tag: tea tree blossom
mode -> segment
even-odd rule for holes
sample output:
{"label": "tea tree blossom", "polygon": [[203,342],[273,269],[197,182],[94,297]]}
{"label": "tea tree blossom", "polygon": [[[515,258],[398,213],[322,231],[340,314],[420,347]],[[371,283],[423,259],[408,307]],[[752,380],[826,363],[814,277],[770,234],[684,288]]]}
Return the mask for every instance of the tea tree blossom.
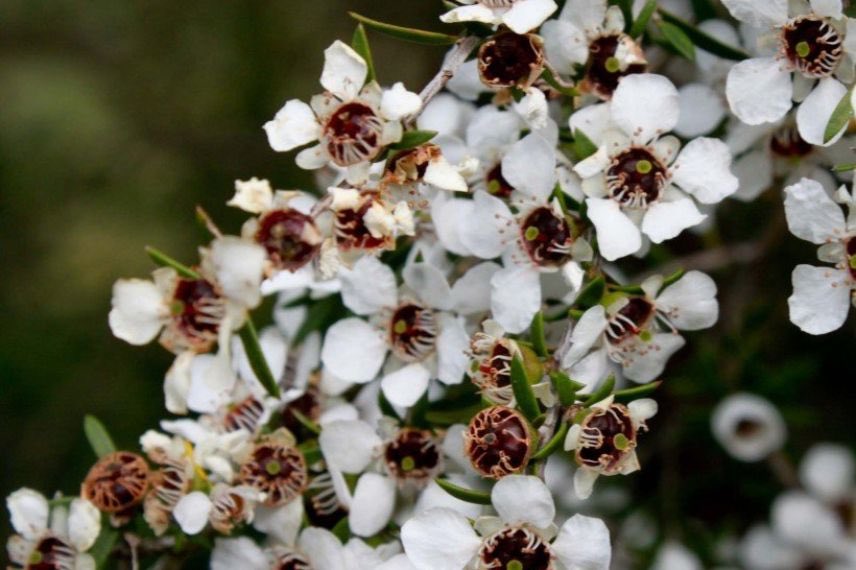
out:
{"label": "tea tree blossom", "polygon": [[460,0],[461,5],[450,10],[439,18],[445,23],[468,22],[477,22],[495,26],[504,25],[518,34],[524,34],[538,27],[553,13],[558,9],[558,5],[552,0]]}
{"label": "tea tree blossom", "polygon": [[741,393],[732,395],[720,402],[714,412],[711,420],[713,433],[716,438],[729,454],[742,461],[758,461],[781,449],[785,442],[786,436],[785,422],[776,407],[768,401],[754,394]]}

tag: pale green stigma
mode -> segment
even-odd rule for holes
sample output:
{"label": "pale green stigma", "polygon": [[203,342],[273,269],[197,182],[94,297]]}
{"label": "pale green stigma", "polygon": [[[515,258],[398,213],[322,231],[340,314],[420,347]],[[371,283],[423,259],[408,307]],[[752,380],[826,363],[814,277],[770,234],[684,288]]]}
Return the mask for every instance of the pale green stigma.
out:
{"label": "pale green stigma", "polygon": [[811,49],[810,44],[806,41],[801,41],[796,45],[795,50],[798,56],[802,58],[807,57],[810,53]]}
{"label": "pale green stigma", "polygon": [[402,459],[401,463],[401,467],[403,471],[408,472],[413,470],[416,466],[415,460],[412,457],[408,456]]}
{"label": "pale green stigma", "polygon": [[620,433],[615,435],[613,439],[613,443],[616,449],[620,451],[624,451],[624,450],[628,449],[630,442],[624,434]]}
{"label": "pale green stigma", "polygon": [[282,471],[282,467],[279,461],[269,461],[265,466],[265,470],[269,475],[274,476],[278,475]]}
{"label": "pale green stigma", "polygon": [[642,159],[637,162],[635,167],[637,172],[641,174],[648,174],[653,168],[653,164],[648,160]]}
{"label": "pale green stigma", "polygon": [[393,328],[394,334],[403,334],[407,329],[407,322],[403,319],[395,322]]}
{"label": "pale green stigma", "polygon": [[523,564],[518,560],[510,560],[506,565],[506,569],[509,570],[524,570]]}
{"label": "pale green stigma", "polygon": [[526,240],[531,241],[536,240],[539,235],[539,231],[537,227],[531,226],[525,230],[524,236]]}
{"label": "pale green stigma", "polygon": [[608,58],[605,63],[605,68],[608,72],[613,73],[617,73],[620,69],[620,63],[618,59],[614,56]]}

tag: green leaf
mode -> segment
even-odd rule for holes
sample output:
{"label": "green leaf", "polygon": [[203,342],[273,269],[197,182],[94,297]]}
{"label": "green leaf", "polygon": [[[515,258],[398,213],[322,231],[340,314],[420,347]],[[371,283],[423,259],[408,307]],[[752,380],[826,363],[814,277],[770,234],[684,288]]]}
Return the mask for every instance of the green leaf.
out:
{"label": "green leaf", "polygon": [[454,409],[428,410],[425,414],[425,419],[430,425],[444,427],[459,423],[467,424],[474,415],[484,408],[483,403],[479,402],[468,406]]}
{"label": "green leaf", "polygon": [[544,324],[544,317],[543,312],[539,311],[534,317],[530,327],[530,335],[533,346],[538,356],[547,357],[549,353],[547,345]]}
{"label": "green leaf", "polygon": [[574,138],[573,149],[577,161],[581,161],[596,153],[598,148],[584,132],[579,129],[575,129],[573,133]]}
{"label": "green leaf", "polygon": [[312,440],[299,444],[298,448],[303,456],[307,465],[312,465],[323,459],[323,455],[318,445],[315,440]]}
{"label": "green leaf", "polygon": [[843,164],[835,165],[832,169],[833,172],[847,172],[851,171],[856,170],[856,163],[845,163]]}
{"label": "green leaf", "polygon": [[563,422],[559,429],[549,441],[539,450],[532,456],[532,460],[538,460],[545,459],[557,450],[561,448],[567,435],[569,428],[569,423]]}
{"label": "green leaf", "polygon": [[92,450],[98,458],[100,458],[116,451],[116,447],[109,433],[101,421],[92,415],[86,415],[84,419],[84,432]]}
{"label": "green leaf", "polygon": [[151,246],[146,246],[145,250],[149,257],[158,265],[173,268],[180,276],[192,279],[199,279],[200,277],[199,273],[187,266],[179,262],[165,253]]}
{"label": "green leaf", "polygon": [[660,8],[658,12],[664,21],[682,30],[689,39],[698,47],[710,53],[726,59],[738,61],[746,59],[750,56],[742,50],[723,43],[714,37],[700,30],[696,27],[682,19]]}
{"label": "green leaf", "polygon": [[376,79],[375,69],[372,54],[367,36],[364,27],[362,23],[358,23],[352,39],[351,46],[365,61],[367,65],[368,71],[366,82],[370,82]]}
{"label": "green leaf", "polygon": [[428,142],[437,135],[437,131],[421,130],[411,130],[404,133],[400,141],[389,146],[390,149],[399,150],[405,150],[417,147]]}
{"label": "green leaf", "polygon": [[248,315],[245,325],[240,329],[239,334],[249,362],[253,371],[260,382],[265,389],[273,398],[280,398],[280,391],[276,380],[271,372],[260,345],[257,331],[251,317]]}
{"label": "green leaf", "polygon": [[396,419],[399,423],[402,421],[400,417],[385,396],[382,390],[378,390],[378,404],[381,411],[383,415]]}
{"label": "green leaf", "polygon": [[579,95],[579,91],[576,89],[563,84],[559,82],[553,73],[549,68],[545,68],[541,76],[551,87],[563,95],[573,97]]}
{"label": "green leaf", "polygon": [[119,538],[119,531],[113,528],[106,519],[106,517],[102,517],[101,531],[92,547],[87,551],[94,559],[96,568],[100,569],[105,568],[107,563],[110,559],[113,550]]}
{"label": "green leaf", "polygon": [[512,360],[511,365],[511,384],[517,405],[521,412],[532,422],[541,412],[527,375],[523,361],[519,355],[515,355]]}
{"label": "green leaf", "polygon": [[852,89],[850,89],[843,96],[835,108],[826,127],[824,134],[824,144],[833,139],[839,132],[846,128],[849,122],[854,115],[854,111],[851,99]]}
{"label": "green leaf", "polygon": [[313,434],[318,435],[322,432],[320,426],[305,415],[294,407],[293,407],[288,410],[298,421],[302,425]]}
{"label": "green leaf", "polygon": [[644,6],[635,20],[634,20],[629,32],[630,37],[634,38],[638,38],[644,33],[650,19],[657,7],[657,0],[649,0]]}
{"label": "green leaf", "polygon": [[423,30],[399,26],[378,21],[361,15],[355,12],[349,12],[350,16],[367,27],[374,30],[398,39],[425,45],[438,45],[440,46],[451,45],[458,41],[458,37],[442,33]]}
{"label": "green leaf", "polygon": [[615,376],[610,375],[597,390],[587,397],[583,403],[584,407],[589,407],[607,398],[613,391],[615,384]]}
{"label": "green leaf", "polygon": [[662,285],[661,290],[664,288],[669,286],[675,283],[685,275],[685,271],[682,267],[670,275],[665,278]]}
{"label": "green leaf", "polygon": [[601,275],[588,283],[576,298],[574,305],[584,308],[589,308],[599,303],[604,293],[606,286],[605,280]]}
{"label": "green leaf", "polygon": [[662,383],[662,381],[649,382],[650,383],[623,390],[616,391],[615,394],[616,399],[627,401],[650,395],[658,389]]}
{"label": "green leaf", "polygon": [[549,374],[552,381],[557,392],[560,402],[564,406],[568,406],[572,404],[576,401],[576,392],[586,385],[573,381],[566,373],[557,370]]}
{"label": "green leaf", "polygon": [[682,56],[691,61],[695,61],[695,48],[693,42],[682,29],[675,25],[664,21],[659,24],[660,30],[667,41]]}
{"label": "green leaf", "polygon": [[476,504],[491,505],[491,497],[489,493],[466,488],[454,484],[445,479],[437,478],[434,480],[441,488],[454,497],[463,501]]}
{"label": "green leaf", "polygon": [[696,20],[700,22],[709,19],[717,17],[717,13],[715,8],[710,0],[691,0],[693,11],[696,17]]}

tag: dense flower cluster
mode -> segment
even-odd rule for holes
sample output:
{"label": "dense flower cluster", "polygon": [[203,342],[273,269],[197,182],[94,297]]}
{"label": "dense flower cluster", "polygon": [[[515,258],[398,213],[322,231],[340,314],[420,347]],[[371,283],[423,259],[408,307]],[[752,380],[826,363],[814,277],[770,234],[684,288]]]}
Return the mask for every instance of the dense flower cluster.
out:
{"label": "dense flower cluster", "polygon": [[[172,416],[141,436],[138,449],[117,451],[96,419],[87,428],[99,457],[74,498],[48,498],[24,488],[7,498],[15,532],[8,546],[11,562],[26,568],[95,568],[111,552],[137,558],[210,548],[212,569],[607,570],[633,534],[576,511],[602,476],[631,475],[642,467],[638,452],[659,406],[653,397],[687,331],[708,330],[718,319],[717,285],[697,269],[629,278],[623,261],[647,256],[663,243],[712,222],[718,204],[731,197],[748,200],[784,180],[783,208],[792,234],[818,245],[822,266],[798,265],[794,271],[790,319],[808,334],[823,334],[841,327],[856,296],[856,207],[853,194],[829,172],[846,137],[856,54],[856,23],[836,0],[806,2],[725,0],[721,18],[690,25],[683,17],[690,2],[607,2],[603,0],[468,0],[454,3],[439,19],[463,26],[459,37],[395,28],[412,40],[454,43],[438,76],[419,95],[398,82],[384,88],[377,78],[362,26],[351,45],[337,40],[325,51],[320,93],[307,102],[290,99],[263,128],[273,151],[296,153],[297,166],[317,172],[319,191],[277,190],[265,179],[238,180],[228,204],[249,214],[236,235],[226,235],[208,218],[212,238],[191,266],[151,250],[159,266],[149,279],[121,279],[114,285],[109,324],[115,336],[137,346],[156,340],[176,357],[164,378],[164,405]],[[741,563],[751,568],[853,568],[852,520],[839,516],[840,505],[854,506],[853,461],[846,451],[827,445],[812,449],[799,471],[804,491],[789,491],[774,504],[772,525],[752,527],[740,542]],[[755,461],[779,452],[787,436],[784,422],[773,405],[756,396],[737,393],[721,404],[712,420],[713,435],[737,459]],[[693,567],[693,555],[678,543],[666,542],[654,565],[663,569]],[[573,489],[573,514],[568,511],[559,489]]]}

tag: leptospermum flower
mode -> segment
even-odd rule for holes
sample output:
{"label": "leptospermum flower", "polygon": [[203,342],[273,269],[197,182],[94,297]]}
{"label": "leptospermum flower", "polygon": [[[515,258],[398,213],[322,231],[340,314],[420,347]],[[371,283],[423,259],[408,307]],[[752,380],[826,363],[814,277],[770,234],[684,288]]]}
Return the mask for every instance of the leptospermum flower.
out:
{"label": "leptospermum flower", "polygon": [[836,265],[832,267],[818,267],[802,264],[795,268],[792,275],[794,292],[788,300],[791,321],[805,332],[816,335],[828,333],[841,327],[845,321],[851,304],[856,305],[856,202],[853,195],[842,186],[835,194],[837,200],[850,208],[847,219],[841,209],[829,196],[820,183],[810,179],[803,179],[798,183],[786,188],[785,211],[790,231],[799,238],[821,246],[818,251],[819,260]]}
{"label": "leptospermum flower", "polygon": [[604,100],[610,99],[622,78],[630,74],[644,73],[647,69],[647,61],[641,48],[631,37],[624,33],[625,19],[618,5],[607,8],[606,2],[593,2],[586,0],[568,0],[558,18],[545,23],[540,32],[544,39],[549,65],[562,74],[574,75],[579,66],[585,66],[579,87],[585,92],[591,93]]}
{"label": "leptospermum flower", "polygon": [[637,443],[637,436],[640,431],[647,431],[646,420],[656,415],[658,408],[657,401],[650,399],[635,400],[626,405],[615,403],[611,396],[591,406],[580,420],[569,429],[564,444],[565,451],[573,451],[578,467],[574,475],[574,490],[579,499],[586,499],[591,495],[594,484],[599,476],[627,475],[641,469],[635,450]]}
{"label": "leptospermum flower", "polygon": [[479,517],[474,524],[462,515],[448,508],[432,508],[418,514],[402,525],[401,538],[407,557],[418,570],[471,570],[501,568],[511,570],[545,570],[574,569],[605,570],[609,567],[611,556],[609,531],[601,520],[576,514],[557,529],[554,524],[555,506],[550,492],[544,483],[536,477],[523,475],[509,475],[496,483],[491,492],[491,502],[499,517]]}
{"label": "leptospermum flower", "polygon": [[101,515],[97,508],[86,499],[74,498],[68,506],[56,506],[51,508],[46,498],[34,490],[23,488],[14,492],[5,499],[11,518],[11,523],[16,533],[8,539],[7,552],[12,563],[22,568],[65,568],[77,570],[96,570],[95,560],[87,552],[94,544],[101,530]]}
{"label": "leptospermum flower", "polygon": [[285,152],[318,140],[318,145],[303,150],[297,155],[296,162],[302,169],[315,170],[331,164],[346,169],[348,182],[357,183],[365,181],[371,161],[378,157],[385,146],[400,141],[403,131],[401,119],[421,109],[422,101],[417,94],[407,91],[400,82],[385,91],[374,81],[367,83],[368,65],[360,55],[345,43],[338,40],[325,50],[325,62],[320,81],[326,91],[312,98],[310,105],[295,99],[288,101],[272,120],[263,125],[270,145],[276,151]]}
{"label": "leptospermum flower", "polygon": [[539,27],[558,7],[554,0],[459,0],[458,4],[462,5],[452,9],[439,17],[444,23],[478,22],[494,26],[504,25],[518,34],[524,34]]}
{"label": "leptospermum flower", "polygon": [[[597,152],[573,168],[583,179],[582,187],[587,196],[588,216],[596,228],[599,248],[603,257],[610,261],[638,252],[643,246],[642,233],[656,244],[677,236],[683,230],[701,223],[707,217],[700,213],[693,199],[703,204],[715,204],[738,189],[738,180],[730,171],[731,153],[721,140],[703,137],[692,140],[682,150],[676,137],[663,135],[674,128],[679,118],[678,92],[670,81],[660,75],[636,74],[621,79],[608,108],[610,113],[586,114],[587,118],[597,122],[586,134],[600,145]],[[578,123],[571,117],[571,129],[576,129]]]}
{"label": "leptospermum flower", "polygon": [[809,9],[805,2],[790,4],[795,10],[789,11],[789,3],[785,0],[758,3],[751,0],[722,0],[735,18],[752,26],[770,31],[770,36],[759,38],[759,44],[778,42],[776,55],[752,58],[735,64],[729,72],[726,93],[732,112],[745,123],[753,125],[780,120],[791,108],[794,100],[801,102],[796,119],[800,134],[805,141],[816,145],[832,144],[844,133],[844,128],[830,141],[824,142],[825,130],[834,109],[847,92],[845,85],[853,83],[856,48],[852,32],[854,20],[843,15],[841,0],[811,0]]}
{"label": "leptospermum flower", "polygon": [[729,454],[740,460],[749,462],[758,461],[781,449],[785,442],[787,433],[785,422],[777,408],[764,398],[749,393],[738,393],[728,397],[718,404],[711,418],[712,433]]}
{"label": "leptospermum flower", "polygon": [[375,325],[357,317],[340,320],[327,331],[322,350],[322,362],[331,373],[342,380],[359,383],[369,382],[378,375],[390,351],[393,355],[381,382],[382,392],[393,405],[411,407],[425,393],[432,377],[447,385],[461,383],[467,364],[466,350],[469,339],[460,318],[450,311],[455,303],[448,282],[440,270],[426,262],[409,262],[404,271],[404,281],[417,295],[399,294],[395,276],[392,270],[375,258],[363,257],[351,271],[342,272],[343,300],[346,306],[357,314],[371,317]]}
{"label": "leptospermum flower", "polygon": [[699,330],[711,327],[718,318],[717,290],[714,281],[702,272],[690,271],[673,284],[663,287],[663,279],[659,276],[648,278],[642,285],[645,296],[621,296],[605,305],[596,305],[585,312],[575,325],[568,339],[569,346],[562,358],[562,366],[575,379],[593,388],[599,380],[608,376],[608,360],[620,364],[625,377],[640,383],[650,382],[662,373],[668,360],[685,342],[678,330]]}

